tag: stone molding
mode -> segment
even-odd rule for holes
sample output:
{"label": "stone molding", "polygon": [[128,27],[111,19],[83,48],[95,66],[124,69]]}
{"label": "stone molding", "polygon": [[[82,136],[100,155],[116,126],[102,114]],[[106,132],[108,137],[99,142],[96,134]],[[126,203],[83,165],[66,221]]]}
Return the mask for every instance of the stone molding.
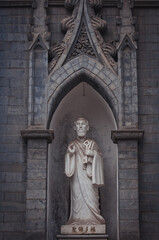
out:
{"label": "stone molding", "polygon": [[[7,1],[0,1],[0,7],[31,7],[32,5],[32,1],[30,0],[7,0],[9,1],[5,0]],[[134,7],[154,7],[159,6],[159,1],[157,0],[137,0],[135,1],[134,2]],[[103,3],[104,7],[117,7],[118,3],[118,1],[116,0],[103,0]],[[51,6],[64,6],[64,0],[49,0],[48,5]]]}
{"label": "stone molding", "polygon": [[98,240],[100,239],[107,240],[109,236],[107,235],[103,235],[100,234],[96,235],[57,235],[57,239],[61,240],[66,239],[71,240],[69,239],[73,240],[77,239],[81,240],[80,239],[86,240],[84,239],[88,239],[92,240],[93,239]]}
{"label": "stone molding", "polygon": [[32,1],[30,0],[25,1],[27,0],[18,0],[6,1],[2,0],[4,1],[0,1],[0,7],[31,7],[32,5]]}
{"label": "stone molding", "polygon": [[111,131],[111,138],[114,143],[118,143],[118,141],[123,140],[138,140],[138,141],[142,139],[144,135],[144,130],[134,129],[128,129],[124,130],[115,130]]}
{"label": "stone molding", "polygon": [[21,134],[23,139],[24,139],[24,140],[26,143],[28,139],[47,139],[48,143],[51,143],[54,138],[54,131],[51,129],[28,129],[24,130],[21,130]]}
{"label": "stone molding", "polygon": [[143,0],[138,0],[134,1],[134,7],[154,7],[159,6],[159,1],[157,0],[147,0],[141,1]]}

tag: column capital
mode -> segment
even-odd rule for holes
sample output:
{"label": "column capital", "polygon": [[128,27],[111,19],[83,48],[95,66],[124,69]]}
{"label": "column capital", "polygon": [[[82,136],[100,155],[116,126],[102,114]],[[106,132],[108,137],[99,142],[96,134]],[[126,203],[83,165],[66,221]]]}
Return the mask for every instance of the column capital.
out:
{"label": "column capital", "polygon": [[54,131],[51,129],[24,129],[26,130],[21,130],[21,134],[23,139],[25,140],[23,141],[27,142],[28,139],[45,139],[49,142],[47,143],[51,143],[54,138]]}
{"label": "column capital", "polygon": [[122,130],[118,129],[120,130],[112,130],[111,133],[111,138],[114,143],[118,143],[118,141],[123,140],[136,140],[138,141],[143,138],[144,134],[144,130],[140,129],[120,129]]}

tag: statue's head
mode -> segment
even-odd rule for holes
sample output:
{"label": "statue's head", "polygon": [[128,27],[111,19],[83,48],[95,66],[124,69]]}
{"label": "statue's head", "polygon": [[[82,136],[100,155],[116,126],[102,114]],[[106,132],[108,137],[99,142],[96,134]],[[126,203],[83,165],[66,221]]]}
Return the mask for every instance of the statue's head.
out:
{"label": "statue's head", "polygon": [[74,123],[74,129],[76,132],[78,137],[80,138],[84,138],[86,135],[89,129],[89,125],[88,120],[87,120],[84,118],[78,118]]}

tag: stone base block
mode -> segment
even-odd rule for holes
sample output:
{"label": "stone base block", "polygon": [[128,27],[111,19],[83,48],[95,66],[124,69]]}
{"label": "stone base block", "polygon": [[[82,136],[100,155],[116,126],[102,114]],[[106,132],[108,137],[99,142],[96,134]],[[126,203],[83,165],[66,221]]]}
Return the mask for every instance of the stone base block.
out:
{"label": "stone base block", "polygon": [[58,235],[56,236],[58,240],[108,240],[108,235],[94,234],[96,235]]}
{"label": "stone base block", "polygon": [[61,228],[61,234],[74,235],[79,235],[83,234],[81,235],[98,234],[105,234],[106,232],[106,225],[104,224],[102,225],[62,225]]}

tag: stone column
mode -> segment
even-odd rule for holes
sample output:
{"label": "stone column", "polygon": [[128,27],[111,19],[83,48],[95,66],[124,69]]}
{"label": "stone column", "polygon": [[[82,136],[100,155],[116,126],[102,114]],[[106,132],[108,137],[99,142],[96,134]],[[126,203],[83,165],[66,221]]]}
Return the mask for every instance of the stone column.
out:
{"label": "stone column", "polygon": [[143,137],[144,131],[142,130],[134,129],[132,130],[122,130],[112,131],[112,138],[113,142],[118,144],[118,186],[119,192],[118,190],[119,208],[119,240],[139,240],[139,199],[138,190],[139,186],[138,171],[138,141]]}
{"label": "stone column", "polygon": [[30,129],[21,131],[22,137],[26,141],[27,145],[27,160],[26,164],[27,174],[26,207],[26,239],[29,240],[37,239],[40,240],[45,240],[46,236],[47,208],[47,163],[48,147],[48,143],[51,143],[53,139],[53,130],[39,129]]}

